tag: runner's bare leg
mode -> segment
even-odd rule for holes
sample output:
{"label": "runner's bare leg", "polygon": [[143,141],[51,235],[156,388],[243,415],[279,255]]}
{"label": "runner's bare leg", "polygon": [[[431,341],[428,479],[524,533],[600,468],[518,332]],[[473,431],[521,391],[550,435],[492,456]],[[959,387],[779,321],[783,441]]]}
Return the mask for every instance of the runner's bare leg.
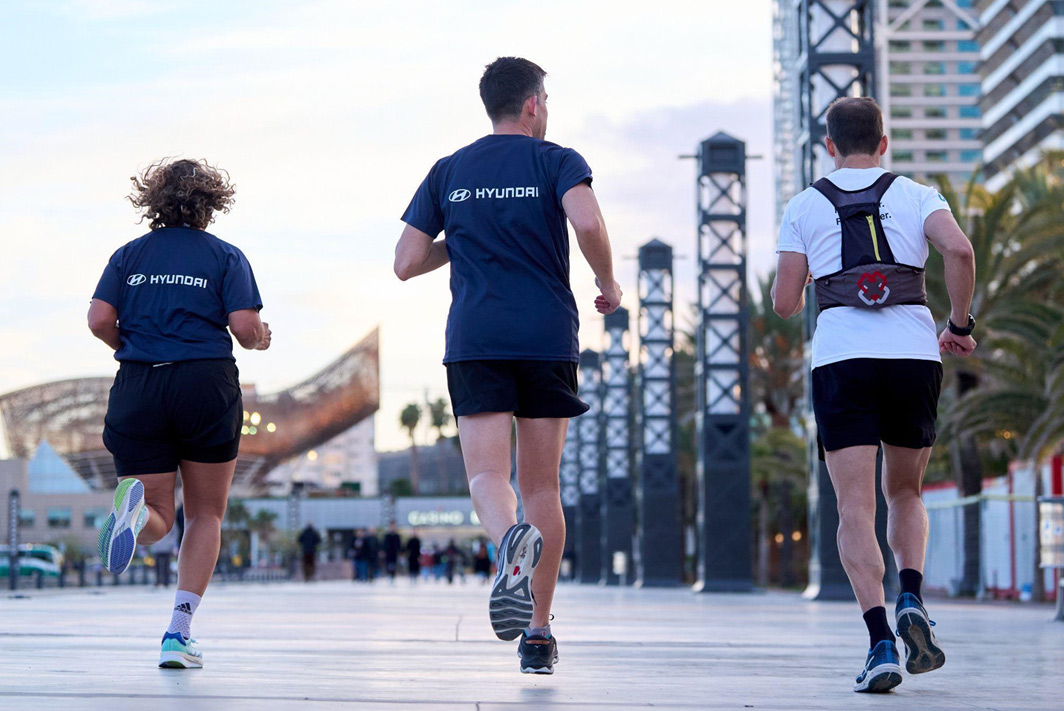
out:
{"label": "runner's bare leg", "polygon": [[457,418],[461,445],[473,506],[483,526],[497,546],[509,528],[516,524],[517,497],[510,483],[511,465],[511,433],[513,426],[513,412],[500,413],[481,413]]}
{"label": "runner's bare leg", "polygon": [[148,520],[136,538],[138,545],[149,545],[160,540],[169,532],[173,525],[175,516],[174,495],[176,479],[176,471],[170,472],[125,477],[121,479],[134,478],[139,480],[144,487],[145,505],[149,512]]}
{"label": "runner's bare leg", "polygon": [[826,453],[826,464],[837,495],[839,516],[838,545],[841,560],[863,613],[873,608],[885,606],[883,582],[885,565],[875,530],[875,465],[877,446],[862,445],[849,447]]}
{"label": "runner's bare leg", "polygon": [[562,558],[566,533],[564,517],[560,498],[559,469],[569,419],[544,418],[540,419],[517,418],[517,471],[526,521],[536,527],[543,537],[543,552],[533,580],[532,589],[535,601],[531,627],[542,627],[549,624],[550,612]]}
{"label": "runner's bare leg", "polygon": [[236,459],[222,463],[199,463],[182,461],[180,465],[184,492],[185,520],[184,536],[180,546],[178,588],[202,596],[206,589],[217,564],[221,540],[221,527],[227,505],[228,496],[236,465]]}

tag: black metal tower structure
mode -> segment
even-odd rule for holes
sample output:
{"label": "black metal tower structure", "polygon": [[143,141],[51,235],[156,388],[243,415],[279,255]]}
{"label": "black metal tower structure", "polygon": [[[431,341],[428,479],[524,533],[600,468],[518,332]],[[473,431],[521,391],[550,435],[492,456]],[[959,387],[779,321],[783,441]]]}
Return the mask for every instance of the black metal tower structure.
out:
{"label": "black metal tower structure", "polygon": [[607,345],[603,353],[603,410],[604,438],[606,450],[603,500],[602,579],[608,585],[619,585],[623,580],[614,568],[614,556],[622,554],[625,562],[624,584],[632,583],[631,565],[634,518],[631,469],[631,451],[629,352],[627,339],[630,321],[628,309],[620,308],[604,317]]}
{"label": "black metal tower structure", "polygon": [[589,411],[576,419],[579,430],[579,453],[580,471],[579,480],[580,500],[578,514],[578,534],[576,547],[577,581],[584,583],[599,583],[602,571],[602,544],[601,483],[604,461],[604,441],[601,424],[602,379],[601,358],[599,353],[591,350],[584,350],[579,356],[579,368],[581,379],[579,390],[581,398],[590,406]]}
{"label": "black metal tower structure", "polygon": [[[799,150],[798,191],[835,169],[825,146],[827,108],[835,99],[846,96],[875,96],[877,92],[874,29],[876,0],[796,0],[799,44],[798,59],[799,124],[798,137]],[[805,370],[806,420],[809,424],[808,450],[811,476],[808,490],[810,541],[809,585],[804,596],[813,599],[853,599],[853,592],[840,560],[836,539],[838,525],[837,500],[825,465],[819,458],[812,407],[810,372],[811,345],[818,313],[814,292],[812,286],[807,289],[804,315],[806,366]],[[888,572],[888,588],[893,582],[893,557],[885,546],[886,504],[878,484],[876,527]]]}
{"label": "black metal tower structure", "polygon": [[579,538],[579,524],[578,515],[580,500],[579,418],[570,420],[564,444],[560,470],[560,492],[566,531],[563,553],[563,571],[567,574],[563,576],[571,579],[575,578],[576,564],[576,542]]}
{"label": "black metal tower structure", "polygon": [[752,590],[752,557],[751,553],[748,358],[748,333],[749,313],[746,280],[746,232],[745,143],[722,132],[702,142],[699,152],[698,204],[699,318],[696,359],[699,497],[698,526],[700,552],[696,590],[741,592]]}
{"label": "black metal tower structure", "polygon": [[673,315],[673,248],[656,238],[639,248],[639,328],[638,451],[637,521],[635,558],[636,584],[641,587],[667,587],[680,585],[683,580],[683,538],[679,482],[675,450],[675,373],[673,361],[674,336]]}

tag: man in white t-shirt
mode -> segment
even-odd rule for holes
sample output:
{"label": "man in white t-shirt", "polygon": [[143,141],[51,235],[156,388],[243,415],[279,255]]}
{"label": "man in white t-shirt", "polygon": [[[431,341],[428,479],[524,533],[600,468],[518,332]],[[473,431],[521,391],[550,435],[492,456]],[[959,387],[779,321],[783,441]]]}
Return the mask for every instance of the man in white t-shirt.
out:
{"label": "man in white t-shirt", "polygon": [[[880,110],[874,99],[849,97],[835,101],[826,113],[827,147],[837,169],[792,199],[786,209],[779,232],[777,277],[773,289],[774,311],[785,319],[803,312],[805,285],[815,281],[820,311],[812,346],[812,383],[814,411],[825,461],[839,501],[839,553],[869,629],[870,650],[854,691],[885,692],[902,682],[900,659],[886,615],[883,579],[885,568],[875,532],[875,468],[878,448],[883,450],[883,486],[889,509],[888,540],[900,571],[901,591],[895,610],[896,628],[907,649],[906,669],[913,674],[939,669],[946,659],[933,634],[920,592],[929,524],[919,492],[933,443],[942,370],[940,352],[968,357],[977,345],[971,336],[974,320],[969,312],[975,277],[974,252],[943,197],[934,189],[888,173],[879,166],[887,147]],[[941,335],[927,306],[922,276],[929,243],[944,256],[945,278],[953,310]]]}

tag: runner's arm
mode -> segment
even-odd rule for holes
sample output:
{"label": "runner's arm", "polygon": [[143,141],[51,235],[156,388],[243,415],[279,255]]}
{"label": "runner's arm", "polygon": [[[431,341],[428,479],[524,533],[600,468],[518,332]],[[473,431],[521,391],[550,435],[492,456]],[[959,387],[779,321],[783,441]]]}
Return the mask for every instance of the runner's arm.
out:
{"label": "runner's arm", "polygon": [[610,313],[620,305],[622,291],[614,278],[612,252],[606,228],[596,196],[588,183],[581,183],[567,190],[562,198],[563,209],[576,234],[580,249],[596,277],[596,282],[603,296],[596,300],[596,308],[603,313]]}
{"label": "runner's arm", "polygon": [[92,299],[88,313],[88,326],[93,335],[105,343],[113,350],[117,351],[121,346],[120,334],[118,324],[118,316],[116,308],[111,304],[99,299]]}
{"label": "runner's arm", "polygon": [[449,257],[446,250],[445,240],[434,241],[429,235],[407,224],[398,242],[395,252],[394,270],[399,279],[403,281],[432,271],[443,266],[449,262]]}
{"label": "runner's arm", "polygon": [[[951,304],[951,322],[962,329],[967,326],[974,292],[975,276],[975,259],[973,247],[949,210],[937,210],[929,215],[924,223],[924,230],[928,240],[943,255],[945,280]],[[965,357],[973,353],[976,343],[972,336],[957,336],[947,329],[943,330],[939,340],[941,350]]]}
{"label": "runner's arm", "polygon": [[927,217],[924,224],[925,235],[938,252],[943,255],[946,284],[951,303],[951,319],[955,325],[962,327],[966,326],[973,296],[975,279],[975,261],[973,247],[949,210],[937,210]]}
{"label": "runner's arm", "polygon": [[265,350],[269,348],[272,338],[272,334],[267,323],[262,322],[257,309],[242,309],[231,312],[228,316],[229,329],[242,347],[248,350]]}
{"label": "runner's arm", "polygon": [[805,305],[805,287],[810,281],[811,277],[809,273],[807,255],[795,252],[780,251],[778,258],[776,277],[771,289],[771,296],[775,313],[784,318],[789,318],[802,312]]}

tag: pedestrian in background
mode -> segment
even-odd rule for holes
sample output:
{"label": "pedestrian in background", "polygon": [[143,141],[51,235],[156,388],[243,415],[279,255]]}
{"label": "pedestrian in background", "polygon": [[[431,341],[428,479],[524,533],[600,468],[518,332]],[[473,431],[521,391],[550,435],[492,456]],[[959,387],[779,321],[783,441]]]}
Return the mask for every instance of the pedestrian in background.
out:
{"label": "pedestrian in background", "polygon": [[318,547],[323,540],[321,535],[314,526],[312,522],[309,522],[300,534],[298,538],[302,553],[302,568],[304,581],[307,582],[314,580],[316,573],[316,568]]}

